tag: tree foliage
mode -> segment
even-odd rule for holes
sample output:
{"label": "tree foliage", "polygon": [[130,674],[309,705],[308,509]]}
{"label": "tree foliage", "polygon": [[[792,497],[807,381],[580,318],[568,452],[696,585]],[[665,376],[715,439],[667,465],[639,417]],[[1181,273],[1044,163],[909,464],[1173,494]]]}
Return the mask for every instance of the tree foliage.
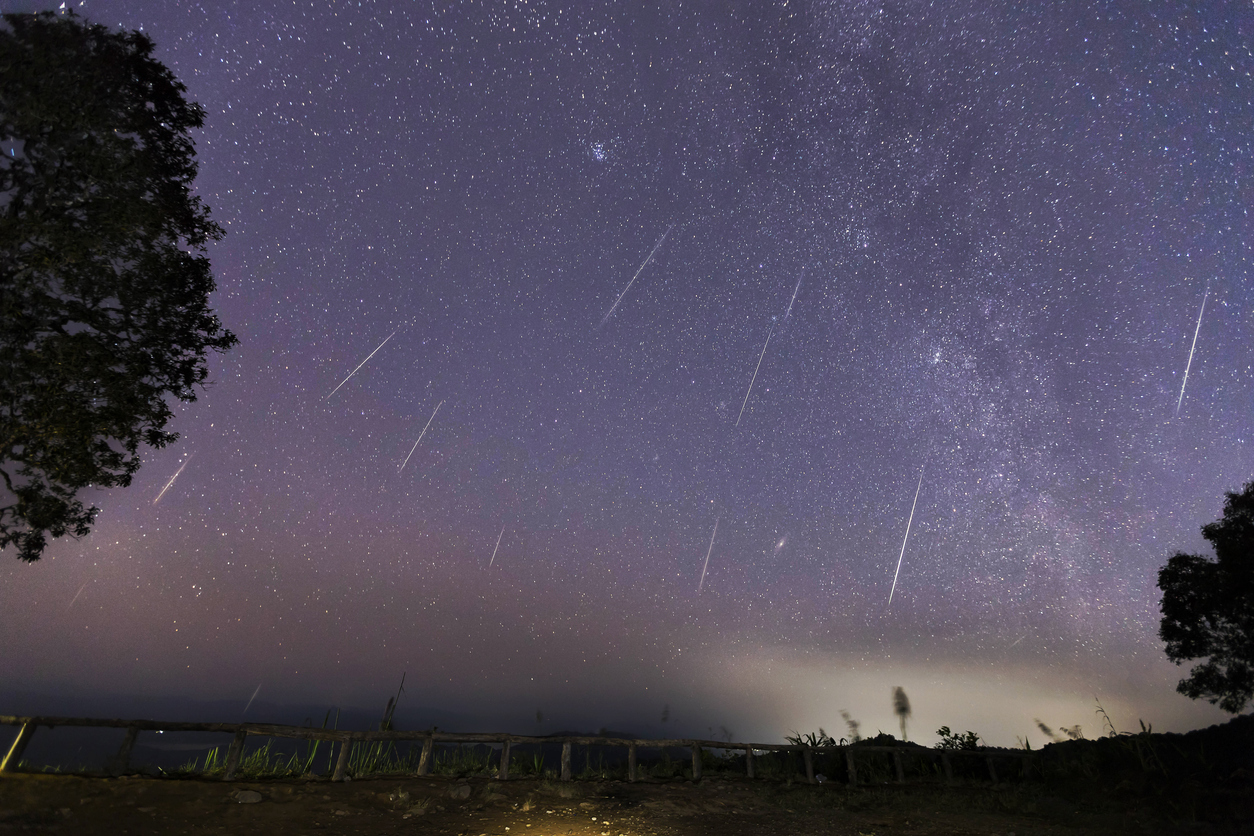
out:
{"label": "tree foliage", "polygon": [[1249,482],[1240,493],[1227,493],[1222,519],[1202,527],[1203,536],[1212,544],[1217,559],[1177,552],[1159,572],[1158,584],[1163,593],[1160,636],[1166,643],[1167,656],[1178,665],[1187,660],[1206,660],[1191,669],[1189,677],[1181,681],[1176,690],[1194,699],[1203,698],[1229,712],[1238,714],[1254,696],[1254,482]]}
{"label": "tree foliage", "polygon": [[127,486],[140,465],[139,446],[164,447],[178,437],[164,429],[172,414],[166,395],[191,402],[207,377],[207,350],[225,351],[237,342],[207,306],[215,286],[204,247],[223,234],[191,187],[197,168],[190,130],[203,125],[204,109],[182,98],[187,89],[152,55],[154,43],[143,33],[110,30],[72,15],[5,15],[0,34],[0,352],[0,548],[15,546],[19,559],[38,560],[49,536],[86,536],[99,509],[85,507],[77,495],[87,487]]}

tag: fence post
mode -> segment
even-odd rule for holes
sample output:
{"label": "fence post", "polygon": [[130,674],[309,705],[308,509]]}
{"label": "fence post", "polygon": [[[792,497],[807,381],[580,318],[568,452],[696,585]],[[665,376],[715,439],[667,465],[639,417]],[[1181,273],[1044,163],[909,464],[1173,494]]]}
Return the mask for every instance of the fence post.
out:
{"label": "fence post", "polygon": [[340,753],[337,759],[332,779],[333,782],[340,782],[344,781],[351,751],[353,747],[353,741],[351,737],[347,737],[342,741]]}
{"label": "fence post", "polygon": [[114,775],[120,775],[125,773],[129,767],[129,760],[140,729],[136,726],[130,726],[118,751],[109,765],[107,771]]}
{"label": "fence post", "polygon": [[560,765],[560,780],[564,782],[568,782],[572,780],[571,773],[571,755],[572,745],[570,741],[565,741],[562,746]]}
{"label": "fence post", "polygon": [[748,779],[753,779],[755,776],[754,754],[752,746],[745,746],[746,756],[746,771]]}
{"label": "fence post", "polygon": [[986,762],[989,774],[992,781],[995,785],[997,782],[997,773],[994,764],[993,757],[990,755],[986,757]]}
{"label": "fence post", "polygon": [[433,750],[433,735],[429,732],[424,739],[423,746],[418,766],[417,774],[423,776],[430,773]]}
{"label": "fence post", "polygon": [[502,747],[501,760],[498,773],[498,779],[503,781],[508,779],[509,775],[510,744],[510,740],[503,740]]}
{"label": "fence post", "polygon": [[247,731],[243,729],[239,729],[235,734],[228,750],[223,781],[233,781],[241,759]]}
{"label": "fence post", "polygon": [[27,722],[22,724],[16,737],[8,753],[0,764],[0,774],[16,767],[20,762],[25,749],[36,729],[34,724]]}
{"label": "fence post", "polygon": [[847,747],[845,751],[846,763],[848,775],[848,781],[849,785],[855,785],[858,783],[856,767],[854,755],[852,747]]}
{"label": "fence post", "polygon": [[811,784],[815,783],[813,759],[813,750],[809,745],[802,747],[802,751],[806,777],[807,783]]}
{"label": "fence post", "polygon": [[702,768],[701,747],[694,743],[691,748],[692,750],[692,776],[694,781],[699,781],[702,776]]}
{"label": "fence post", "polygon": [[942,763],[946,784],[953,784],[954,781],[952,767],[950,756],[948,752],[942,751],[941,756]]}
{"label": "fence post", "polygon": [[637,779],[637,745],[633,742],[628,745],[628,780],[634,783]]}
{"label": "fence post", "polygon": [[904,771],[901,752],[898,750],[894,750],[892,754],[897,782],[900,784],[905,782]]}

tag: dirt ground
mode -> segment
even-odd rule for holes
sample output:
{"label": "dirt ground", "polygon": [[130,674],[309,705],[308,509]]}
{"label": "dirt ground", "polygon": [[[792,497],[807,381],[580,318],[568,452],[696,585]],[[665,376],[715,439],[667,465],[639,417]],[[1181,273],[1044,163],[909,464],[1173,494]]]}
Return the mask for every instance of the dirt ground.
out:
{"label": "dirt ground", "polygon": [[[265,836],[427,834],[453,836],[767,836],[830,834],[834,836],[929,836],[933,834],[968,834],[974,836],[1068,836],[1081,834],[1177,832],[1161,822],[1141,821],[1132,813],[1099,815],[1019,787],[865,787],[787,785],[718,778],[643,782],[583,781],[565,784],[533,780],[450,779],[445,777],[368,779],[339,783],[316,779],[235,782],[143,777],[102,778],[39,774],[0,775],[0,834],[64,834],[70,836],[145,836],[149,834],[259,834]],[[1208,833],[1206,828],[1186,827],[1178,832]]]}

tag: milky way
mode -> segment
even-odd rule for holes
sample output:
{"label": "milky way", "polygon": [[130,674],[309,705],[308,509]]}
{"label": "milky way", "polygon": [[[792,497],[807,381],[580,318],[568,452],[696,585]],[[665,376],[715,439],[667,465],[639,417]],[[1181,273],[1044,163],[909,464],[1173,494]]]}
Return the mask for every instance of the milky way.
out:
{"label": "milky way", "polygon": [[[219,287],[212,303],[241,346],[213,364],[212,385],[177,413],[178,444],[152,452],[131,488],[88,496],[103,511],[90,538],[56,543],[39,565],[5,564],[0,604],[23,634],[10,667],[29,688],[145,689],[246,699],[260,679],[274,700],[375,700],[403,670],[419,682],[408,699],[447,706],[509,693],[492,717],[531,717],[539,704],[558,723],[654,723],[664,702],[693,724],[728,716],[765,734],[825,721],[842,708],[893,729],[889,687],[904,684],[924,725],[931,692],[965,706],[988,676],[1031,693],[1026,676],[1067,681],[1049,703],[1004,708],[979,731],[1030,730],[1033,713],[1071,705],[1086,724],[1094,691],[1161,725],[1210,722],[1215,716],[1179,697],[1157,638],[1156,571],[1175,550],[1203,551],[1198,530],[1254,472],[1250,239],[1253,10],[1248,4],[726,3],[292,3],[92,2],[78,9],[92,20],[144,30],[208,116],[198,139],[199,191],[228,235],[210,251]],[[928,471],[904,566],[893,572],[919,463]],[[613,692],[615,716],[597,719],[586,698]],[[1209,299],[1195,351],[1192,312]],[[413,430],[444,404],[415,445]]]}

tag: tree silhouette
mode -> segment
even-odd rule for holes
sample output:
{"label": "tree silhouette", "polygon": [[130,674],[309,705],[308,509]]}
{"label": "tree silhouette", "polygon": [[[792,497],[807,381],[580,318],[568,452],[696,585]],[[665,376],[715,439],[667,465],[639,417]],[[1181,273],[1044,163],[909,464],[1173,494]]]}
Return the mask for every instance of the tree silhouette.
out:
{"label": "tree silhouette", "polygon": [[207,350],[225,351],[237,342],[207,306],[214,284],[204,249],[223,234],[191,187],[197,168],[189,130],[203,125],[204,109],[183,99],[186,88],[152,54],[154,43],[141,32],[111,31],[75,16],[45,14],[6,14],[0,36],[0,370],[0,549],[15,545],[19,559],[38,560],[49,536],[86,536],[99,509],[85,507],[77,495],[83,488],[127,486],[140,465],[139,444],[161,448],[178,438],[163,428],[173,415],[166,396],[190,402],[207,377]]}
{"label": "tree silhouette", "polygon": [[912,713],[910,703],[903,687],[899,686],[895,686],[893,690],[893,700],[894,712],[899,719],[901,732],[901,738],[903,741],[907,740],[907,720]]}
{"label": "tree silhouette", "polygon": [[1204,526],[1201,531],[1215,550],[1216,560],[1177,552],[1159,572],[1158,585],[1163,592],[1160,637],[1165,641],[1167,657],[1178,665],[1187,660],[1206,660],[1191,669],[1189,677],[1179,682],[1176,690],[1193,699],[1204,698],[1231,713],[1240,713],[1254,694],[1254,480],[1239,493],[1227,493],[1222,519]]}

